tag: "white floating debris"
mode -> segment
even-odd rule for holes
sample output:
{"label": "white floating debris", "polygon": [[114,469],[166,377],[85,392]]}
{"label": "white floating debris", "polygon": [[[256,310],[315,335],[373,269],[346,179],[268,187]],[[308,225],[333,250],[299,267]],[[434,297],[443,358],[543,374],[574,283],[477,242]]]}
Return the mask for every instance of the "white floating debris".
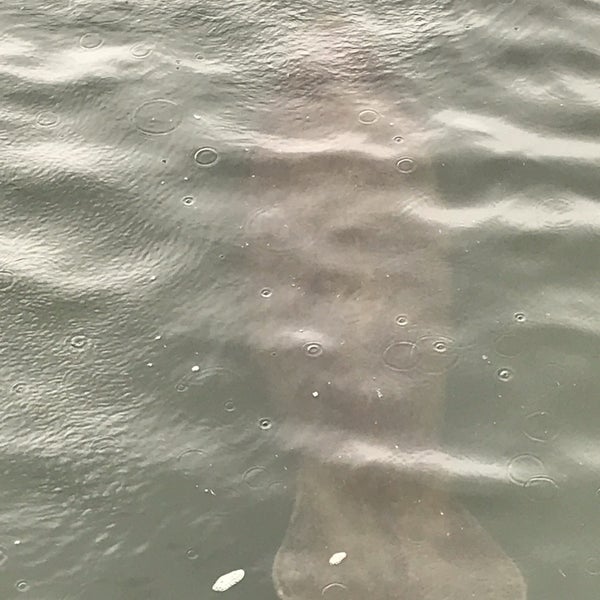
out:
{"label": "white floating debris", "polygon": [[213,585],[212,590],[216,592],[222,592],[226,591],[230,588],[238,583],[243,579],[245,575],[245,571],[242,569],[238,569],[223,575],[219,577]]}
{"label": "white floating debris", "polygon": [[347,552],[335,552],[329,559],[329,564],[332,565],[337,565],[341,563],[347,556]]}
{"label": "white floating debris", "polygon": [[317,397],[319,396],[319,392],[317,391],[313,391],[312,394],[312,396],[316,398]]}
{"label": "white floating debris", "polygon": [[193,365],[195,366],[192,366],[191,370],[194,372],[198,372],[200,369],[201,368],[197,365]]}

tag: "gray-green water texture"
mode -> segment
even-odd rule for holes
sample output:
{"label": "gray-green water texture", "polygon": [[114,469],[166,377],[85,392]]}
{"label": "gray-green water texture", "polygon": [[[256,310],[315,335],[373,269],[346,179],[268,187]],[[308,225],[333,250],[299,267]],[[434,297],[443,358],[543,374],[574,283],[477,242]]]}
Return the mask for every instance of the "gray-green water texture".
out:
{"label": "gray-green water texture", "polygon": [[75,0],[0,0],[0,597],[4,600],[213,600],[596,600],[600,593],[600,53],[600,3],[590,0]]}

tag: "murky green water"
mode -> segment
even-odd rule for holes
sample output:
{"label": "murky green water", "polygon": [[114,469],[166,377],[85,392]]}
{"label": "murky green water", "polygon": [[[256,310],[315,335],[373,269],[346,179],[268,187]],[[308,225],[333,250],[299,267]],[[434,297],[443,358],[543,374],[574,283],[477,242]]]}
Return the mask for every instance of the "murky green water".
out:
{"label": "murky green water", "polygon": [[[598,229],[598,5],[592,2],[488,1],[219,2],[4,0],[0,5],[0,377],[0,597],[53,600],[226,598],[251,600],[388,599],[560,600],[597,598],[600,588],[599,358],[596,257],[600,255]],[[245,577],[224,592],[211,590],[219,576],[242,568]]]}

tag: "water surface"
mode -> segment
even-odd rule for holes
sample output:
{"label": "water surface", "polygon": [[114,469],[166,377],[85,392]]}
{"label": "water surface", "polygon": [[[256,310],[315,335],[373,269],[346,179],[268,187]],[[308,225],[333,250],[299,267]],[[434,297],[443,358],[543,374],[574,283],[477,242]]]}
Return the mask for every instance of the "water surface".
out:
{"label": "water surface", "polygon": [[[400,503],[429,497],[477,520],[487,549],[508,558],[526,583],[529,600],[596,599],[600,584],[598,425],[598,326],[596,261],[598,242],[598,5],[593,2],[482,1],[220,2],[5,0],[0,7],[0,202],[0,300],[2,400],[0,427],[0,597],[54,599],[208,598],[219,575],[244,568],[245,578],[225,593],[228,598],[276,599],[271,567],[284,538],[294,550],[301,539],[288,529],[295,499],[314,489],[320,502],[299,513],[313,525],[320,514],[335,533],[373,562],[355,568],[350,548],[320,548],[310,535],[299,546],[323,568],[323,598],[392,589],[373,573],[396,573],[386,562],[403,555],[365,516],[390,524]],[[417,575],[405,594],[438,600],[443,574],[430,555],[414,552]],[[357,506],[369,507],[352,531],[344,522]],[[341,565],[328,565],[329,555],[348,552]],[[340,582],[346,564],[355,578]]]}

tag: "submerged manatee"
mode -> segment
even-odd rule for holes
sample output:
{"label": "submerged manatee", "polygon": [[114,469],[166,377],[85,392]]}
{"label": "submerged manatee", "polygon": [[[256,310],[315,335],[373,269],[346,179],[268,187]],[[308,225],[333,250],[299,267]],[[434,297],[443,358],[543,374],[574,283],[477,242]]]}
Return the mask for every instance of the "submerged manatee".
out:
{"label": "submerged manatee", "polygon": [[[459,359],[450,322],[451,285],[444,227],[429,215],[441,213],[441,199],[435,195],[430,166],[426,162],[424,132],[393,116],[393,105],[364,114],[365,104],[348,98],[330,103],[330,112],[316,111],[297,138],[289,134],[264,136],[255,152],[253,176],[257,192],[252,194],[244,231],[249,271],[265,290],[254,322],[263,324],[250,330],[252,349],[259,349],[271,396],[283,410],[278,429],[283,444],[298,451],[301,457],[294,511],[284,540],[273,564],[273,580],[279,597],[283,600],[349,599],[404,600],[523,600],[527,589],[518,567],[468,512],[452,502],[436,475],[422,471],[411,458],[440,450],[440,430],[444,409],[445,374]],[[329,565],[329,558],[338,551],[348,555],[339,565]]]}

